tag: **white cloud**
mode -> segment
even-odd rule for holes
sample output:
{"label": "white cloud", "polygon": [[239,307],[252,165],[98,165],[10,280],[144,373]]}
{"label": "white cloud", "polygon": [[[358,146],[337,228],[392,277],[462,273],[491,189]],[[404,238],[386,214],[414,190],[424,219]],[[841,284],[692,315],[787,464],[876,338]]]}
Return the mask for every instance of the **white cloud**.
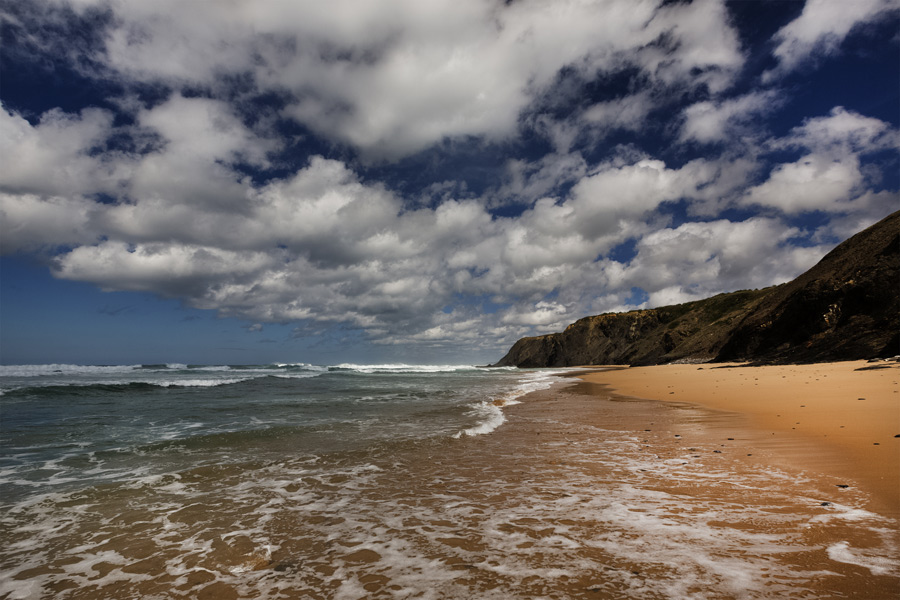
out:
{"label": "white cloud", "polygon": [[767,181],[748,190],[742,203],[774,207],[789,213],[819,210],[829,211],[840,210],[842,201],[849,200],[859,189],[863,179],[859,167],[859,162],[852,157],[842,161],[814,155],[808,155],[795,162],[778,165],[770,174]]}
{"label": "white cloud", "polygon": [[511,159],[506,166],[504,182],[498,189],[489,191],[488,196],[492,202],[501,203],[511,200],[530,202],[534,199],[555,195],[560,186],[579,181],[587,172],[588,166],[583,157],[577,153],[560,154],[552,152],[531,163],[521,159]]}
{"label": "white cloud", "polygon": [[681,141],[697,141],[702,143],[721,142],[731,138],[736,133],[750,133],[745,126],[751,122],[760,114],[775,109],[780,103],[777,94],[771,90],[763,92],[754,92],[746,95],[718,101],[706,101],[693,104],[684,110],[684,120],[679,137]]}
{"label": "white cloud", "polygon": [[222,161],[230,164],[241,161],[255,166],[268,167],[267,155],[279,145],[272,140],[261,138],[249,130],[245,126],[226,103],[213,99],[196,97],[188,98],[176,93],[164,102],[149,109],[142,110],[137,116],[140,124],[158,133],[165,141],[167,151],[174,155],[174,160],[191,160],[200,159],[205,162]]}
{"label": "white cloud", "polygon": [[726,220],[686,223],[674,229],[662,229],[646,235],[639,242],[637,256],[628,266],[615,268],[619,287],[640,287],[649,293],[648,306],[657,306],[707,297],[719,293],[745,288],[759,288],[785,282],[811,266],[825,253],[822,247],[805,248],[793,246],[787,243],[792,237],[799,235],[800,231],[786,226],[777,219],[753,218],[739,223]]}
{"label": "white cloud", "polygon": [[710,183],[712,172],[705,168],[704,161],[694,161],[678,169],[668,169],[662,160],[644,159],[635,163],[621,166],[604,165],[575,185],[572,190],[572,199],[566,204],[573,209],[572,227],[587,238],[594,239],[632,227],[644,222],[644,216],[658,208],[660,204],[693,195],[700,186]]}
{"label": "white cloud", "polygon": [[[105,205],[81,194],[20,193],[12,186],[1,197],[3,252],[28,251],[48,246],[70,245],[56,257],[56,275],[113,290],[145,291],[182,299],[188,304],[258,323],[304,320],[363,328],[378,343],[412,342],[438,344],[485,335],[514,336],[560,328],[567,321],[599,309],[626,308],[632,286],[647,290],[652,304],[698,297],[741,287],[769,285],[798,274],[820,249],[793,248],[785,242],[796,232],[771,219],[684,224],[672,230],[658,210],[665,203],[686,198],[692,211],[711,211],[742,186],[757,163],[743,156],[698,159],[672,169],[662,161],[628,151],[589,170],[581,154],[548,155],[532,163],[512,163],[504,193],[530,199],[574,181],[569,194],[541,197],[518,216],[494,217],[482,201],[444,197],[433,206],[415,202],[412,209],[379,182],[365,182],[343,162],[316,157],[291,176],[255,185],[235,171],[238,161],[252,161],[264,168],[273,144],[265,134],[249,130],[222,101],[173,96],[167,102],[137,111],[137,129],[157,141],[134,154],[87,151],[113,133],[103,113],[67,115],[55,110],[35,126],[7,113],[5,122],[27,138],[41,141],[30,155],[80,162],[84,194],[103,190],[108,180],[94,175],[114,159],[122,176],[116,182],[129,200]],[[892,127],[838,108],[828,116],[809,120],[769,146],[775,149],[803,148],[809,160],[777,166],[766,181],[749,191],[743,201],[776,206],[787,212],[823,208],[876,219],[895,197],[867,192],[857,157],[872,149],[890,146]],[[597,258],[628,239],[637,239],[637,257],[627,265]],[[508,309],[485,315],[459,304],[459,296],[510,305]],[[70,142],[54,147],[48,141],[74,127]]]}
{"label": "white cloud", "polygon": [[858,0],[846,1],[824,0],[807,0],[800,16],[779,30],[773,38],[777,45],[772,53],[778,60],[778,66],[764,75],[764,81],[769,82],[794,70],[808,61],[820,56],[827,56],[837,52],[845,38],[856,28],[884,17],[888,12],[900,9],[900,0]]}
{"label": "white cloud", "polygon": [[112,130],[113,115],[108,111],[92,108],[85,109],[79,114],[69,114],[57,109],[45,112],[34,127],[22,116],[2,108],[0,118],[0,189],[22,193],[53,194],[76,194],[92,191],[115,191],[119,179],[123,175],[118,157],[106,155],[103,161],[89,155],[92,148],[104,145]]}
{"label": "white cloud", "polygon": [[169,203],[187,202],[213,211],[219,208],[231,209],[244,203],[247,195],[247,187],[233,170],[233,165],[242,162],[261,167],[267,167],[267,153],[277,148],[276,142],[259,136],[247,129],[225,102],[204,98],[185,98],[176,93],[165,102],[150,109],[143,109],[137,116],[140,126],[158,135],[163,140],[159,148],[140,157],[131,175],[129,193],[138,198],[160,198]]}
{"label": "white cloud", "polygon": [[[778,140],[766,140],[756,122],[781,96],[766,90],[728,97],[745,58],[723,2],[707,0],[690,3],[622,0],[500,3],[486,0],[357,2],[237,1],[210,9],[192,2],[81,1],[76,8],[103,6],[111,12],[100,53],[92,55],[127,92],[117,101],[120,120],[107,110],[49,111],[32,124],[14,111],[0,113],[0,248],[5,254],[56,248],[55,275],[115,290],[146,291],[257,324],[303,320],[313,329],[335,325],[361,329],[377,344],[482,344],[560,328],[574,318],[602,310],[632,308],[632,287],[641,287],[656,305],[787,280],[809,266],[835,237],[883,215],[897,199],[895,192],[878,192],[865,159],[875,151],[897,148],[897,131],[887,123],[840,108],[803,123]],[[387,187],[397,172],[382,164],[454,138],[469,138],[480,153],[516,148],[493,188],[468,192],[463,181],[441,181],[420,193]],[[723,208],[766,207],[769,215],[828,210],[836,219],[813,236],[823,247],[793,248],[796,231],[774,217],[732,222],[719,218]],[[275,114],[253,114],[247,107],[270,91],[287,100],[283,115],[307,125],[342,161],[312,155],[301,168],[303,140],[279,138]],[[637,143],[606,147],[604,136],[634,133],[692,145],[667,148],[664,161]],[[163,82],[174,90],[164,101],[145,105],[129,86]],[[585,87],[617,76],[613,99],[582,101]],[[716,156],[687,160],[700,144],[732,141]],[[637,257],[624,263],[609,259],[617,244],[634,242]],[[714,219],[671,226],[673,215]],[[441,159],[436,152],[401,165],[405,168]],[[785,151],[793,154],[780,165],[770,162]],[[687,98],[711,98],[682,109]],[[668,124],[657,118],[671,107]],[[237,76],[249,89],[228,83]]]}
{"label": "white cloud", "polygon": [[724,2],[717,0],[699,0],[689,3],[672,3],[658,10],[651,21],[651,27],[657,25],[656,35],[671,36],[669,43],[678,48],[675,53],[665,52],[660,45],[645,46],[639,52],[641,62],[658,80],[668,84],[691,79],[697,84],[705,85],[712,93],[722,92],[730,86],[737,71],[743,64],[744,59],[736,32],[729,22],[728,12]]}
{"label": "white cloud", "polygon": [[[70,207],[80,220],[68,219],[71,224],[81,224],[73,241],[90,243],[101,236],[109,239],[92,246],[84,245],[56,257],[57,276],[92,282],[106,289],[149,291],[186,300],[190,305],[259,321],[287,321],[310,317],[325,322],[349,322],[360,327],[391,330],[400,321],[422,328],[456,294],[483,285],[470,277],[470,269],[490,269],[504,243],[502,231],[482,206],[471,202],[448,201],[435,208],[401,213],[399,200],[378,185],[363,185],[343,163],[316,158],[289,180],[276,181],[248,195],[244,204],[229,211],[212,211],[201,202],[171,201],[155,196],[132,203],[103,207],[88,201]],[[28,216],[35,215],[41,222],[48,221],[43,215],[60,214],[58,201],[33,197],[24,206],[20,198],[4,199],[5,224],[12,230],[11,246],[28,240]],[[62,241],[66,236],[51,221],[44,225],[48,236]]]}
{"label": "white cloud", "polygon": [[[516,134],[520,113],[550,90],[561,68],[573,69],[589,80],[600,74],[637,66],[655,85],[707,87],[716,93],[728,87],[744,61],[723,1],[713,0],[659,7],[655,0],[611,0],[603,2],[524,0],[508,4],[483,0],[391,1],[374,4],[337,0],[326,5],[313,1],[260,0],[217,5],[213,11],[200,4],[165,0],[149,3],[99,0],[79,3],[78,10],[100,6],[115,13],[99,51],[90,57],[127,79],[165,82],[176,87],[198,85],[222,92],[225,75],[251,76],[261,91],[288,92],[294,99],[284,113],[329,140],[350,144],[372,160],[389,160],[416,152],[448,138],[471,136],[497,141]],[[637,114],[624,120],[630,126]]]}
{"label": "white cloud", "polygon": [[793,129],[786,137],[773,143],[773,148],[796,147],[804,147],[817,152],[846,155],[852,153],[867,153],[885,149],[895,149],[900,143],[900,135],[889,123],[848,110],[840,106],[833,108],[827,116],[806,119],[802,125]]}
{"label": "white cloud", "polygon": [[649,90],[645,90],[622,98],[596,103],[583,112],[582,118],[588,123],[592,124],[604,130],[620,129],[633,130],[638,130],[643,126],[648,115],[656,107],[656,102]]}
{"label": "white cloud", "polygon": [[886,190],[878,192],[867,191],[843,206],[844,212],[833,215],[828,223],[818,228],[812,238],[820,243],[827,244],[842,241],[874,224],[888,214],[900,209],[900,192]]}
{"label": "white cloud", "polygon": [[535,304],[522,306],[507,311],[501,319],[501,323],[532,326],[536,326],[545,331],[559,330],[573,320],[564,306],[555,302],[540,301]]}
{"label": "white cloud", "polygon": [[121,242],[105,241],[93,246],[81,246],[57,258],[57,275],[63,278],[94,282],[104,289],[116,290],[149,291],[177,296],[194,293],[205,299],[215,293],[215,288],[233,281],[239,281],[272,263],[272,258],[262,253],[242,253],[216,248],[176,244],[153,244],[131,245]]}
{"label": "white cloud", "polygon": [[0,253],[5,254],[20,252],[37,251],[48,247],[53,248],[60,246],[90,244],[98,239],[97,229],[91,224],[96,212],[96,203],[80,197],[69,198],[57,196],[43,197],[32,194],[14,194],[0,193]]}
{"label": "white cloud", "polygon": [[841,107],[835,107],[828,116],[809,119],[783,138],[771,141],[769,145],[772,149],[803,148],[808,152],[796,161],[775,165],[766,181],[747,190],[740,202],[745,205],[758,205],[777,208],[791,214],[819,210],[829,212],[853,212],[863,209],[855,203],[855,199],[864,193],[870,182],[861,161],[866,155],[881,150],[897,147],[898,132],[887,123],[848,111]]}
{"label": "white cloud", "polygon": [[[658,201],[687,187],[686,172],[667,170],[660,162],[599,169],[566,201],[541,200],[519,217],[495,218],[478,202],[447,200],[433,208],[403,211],[401,201],[379,184],[364,184],[341,162],[317,158],[291,178],[272,182],[257,190],[246,186],[243,204],[211,208],[204,198],[168,197],[156,192],[127,203],[106,206],[88,200],[68,201],[34,196],[5,198],[3,206],[11,251],[28,246],[33,233],[29,222],[39,223],[45,239],[85,244],[57,256],[57,276],[95,283],[105,289],[147,291],[185,299],[190,305],[261,322],[311,318],[325,322],[345,322],[387,334],[432,330],[443,306],[454,303],[454,295],[488,295],[526,305],[507,315],[504,324],[523,326],[557,324],[563,317],[562,304],[528,306],[527,302],[539,302],[548,290],[568,288],[569,302],[582,301],[582,273],[604,249],[647,228],[641,219]],[[586,218],[603,221],[603,208],[586,195],[592,185],[618,218],[598,228],[582,226]],[[634,194],[653,193],[650,203],[636,207]],[[163,149],[177,155],[176,143]],[[619,202],[626,208],[616,213]]]}

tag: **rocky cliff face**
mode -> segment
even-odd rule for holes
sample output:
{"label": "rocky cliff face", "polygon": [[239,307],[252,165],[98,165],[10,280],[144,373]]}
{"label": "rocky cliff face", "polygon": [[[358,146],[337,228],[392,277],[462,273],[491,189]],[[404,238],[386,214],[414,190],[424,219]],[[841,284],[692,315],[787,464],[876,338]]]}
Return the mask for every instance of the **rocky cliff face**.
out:
{"label": "rocky cliff face", "polygon": [[759,290],[735,292],[681,305],[588,317],[578,320],[560,333],[520,339],[496,366],[551,367],[597,364],[660,364],[676,361],[707,362],[714,361],[809,362],[884,357],[900,354],[900,210],[839,245],[811,269],[790,283]]}

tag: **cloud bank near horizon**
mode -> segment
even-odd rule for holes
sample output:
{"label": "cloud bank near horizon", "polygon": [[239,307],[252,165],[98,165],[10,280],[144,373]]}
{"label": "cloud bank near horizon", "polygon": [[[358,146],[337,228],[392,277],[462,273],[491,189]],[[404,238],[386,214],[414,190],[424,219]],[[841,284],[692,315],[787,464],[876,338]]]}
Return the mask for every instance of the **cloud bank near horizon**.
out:
{"label": "cloud bank near horizon", "polygon": [[114,290],[149,292],[254,323],[298,323],[298,335],[331,327],[359,329],[374,344],[423,344],[461,347],[504,346],[522,335],[557,330],[585,314],[677,303],[724,292],[785,282],[814,264],[835,243],[898,208],[896,122],[841,103],[808,111],[794,98],[798,71],[814,74],[841,56],[847,38],[884,35],[878,26],[898,22],[898,2],[873,0],[842,4],[811,0],[765,40],[751,40],[726,2],[578,1],[330,2],[257,1],[227,3],[212,10],[198,3],[42,0],[1,8],[8,60],[35,69],[48,62],[96,91],[91,102],[37,108],[23,97],[0,110],[0,251],[43,255],[56,276]]}

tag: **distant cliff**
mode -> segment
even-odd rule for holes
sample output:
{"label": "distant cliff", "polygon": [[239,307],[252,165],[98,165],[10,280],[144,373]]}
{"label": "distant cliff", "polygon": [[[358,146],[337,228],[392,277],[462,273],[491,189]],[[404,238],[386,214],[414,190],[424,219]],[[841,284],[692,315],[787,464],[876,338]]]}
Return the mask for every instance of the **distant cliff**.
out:
{"label": "distant cliff", "polygon": [[602,364],[651,365],[676,361],[693,362],[749,361],[758,362],[814,362],[888,357],[900,354],[900,210],[840,244],[811,269],[789,283],[760,290],[739,291],[679,305],[588,317],[578,320],[559,333],[520,339],[495,366],[550,367]]}

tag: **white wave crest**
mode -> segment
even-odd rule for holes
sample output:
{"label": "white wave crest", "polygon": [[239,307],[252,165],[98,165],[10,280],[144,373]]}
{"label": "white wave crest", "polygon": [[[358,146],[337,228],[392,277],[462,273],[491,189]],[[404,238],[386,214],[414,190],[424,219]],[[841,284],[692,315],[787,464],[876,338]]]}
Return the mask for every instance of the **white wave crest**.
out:
{"label": "white wave crest", "polygon": [[29,365],[0,365],[0,377],[35,377],[51,375],[94,374],[107,374],[126,373],[141,369],[141,365],[119,365],[105,366],[62,364],[33,364]]}
{"label": "white wave crest", "polygon": [[453,372],[473,370],[478,368],[472,365],[427,365],[393,364],[365,365],[346,363],[335,365],[333,368],[351,370],[367,374],[376,373],[428,373]]}
{"label": "white wave crest", "polygon": [[557,380],[556,376],[566,372],[566,370],[549,370],[529,373],[529,375],[514,388],[510,391],[509,395],[504,398],[504,404],[510,404],[517,403],[515,399],[530,393],[550,388]]}
{"label": "white wave crest", "polygon": [[254,379],[254,377],[239,377],[237,378],[194,379],[178,379],[155,381],[148,381],[146,382],[163,387],[214,387],[233,384]]}
{"label": "white wave crest", "polygon": [[453,438],[458,439],[464,436],[473,436],[489,434],[494,431],[503,424],[506,420],[500,405],[494,402],[483,401],[476,405],[473,409],[473,413],[481,417],[479,424],[471,428],[460,431],[453,435]]}
{"label": "white wave crest", "polygon": [[478,425],[461,431],[452,436],[457,439],[464,435],[471,436],[489,434],[502,425],[507,420],[503,412],[503,407],[519,404],[518,398],[530,393],[546,389],[552,386],[555,381],[554,377],[566,370],[555,370],[551,371],[539,371],[530,373],[516,386],[504,394],[486,401],[480,402],[473,407],[473,414],[482,417]]}
{"label": "white wave crest", "polygon": [[292,367],[301,368],[313,371],[327,371],[328,367],[325,366],[315,365],[308,363],[275,363],[275,366],[281,368]]}

